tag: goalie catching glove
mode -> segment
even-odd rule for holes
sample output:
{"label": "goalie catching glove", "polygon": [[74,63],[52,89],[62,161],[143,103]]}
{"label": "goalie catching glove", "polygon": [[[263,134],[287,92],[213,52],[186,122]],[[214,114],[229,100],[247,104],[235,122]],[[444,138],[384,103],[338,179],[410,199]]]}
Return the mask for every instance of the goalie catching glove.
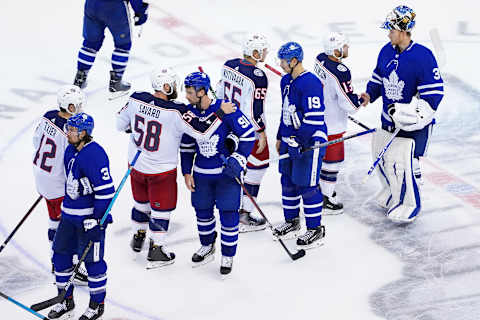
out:
{"label": "goalie catching glove", "polygon": [[433,119],[435,112],[431,107],[427,101],[413,97],[411,103],[408,104],[396,103],[389,106],[388,111],[394,122],[396,127],[401,129],[405,131],[413,131],[420,130],[431,123]]}

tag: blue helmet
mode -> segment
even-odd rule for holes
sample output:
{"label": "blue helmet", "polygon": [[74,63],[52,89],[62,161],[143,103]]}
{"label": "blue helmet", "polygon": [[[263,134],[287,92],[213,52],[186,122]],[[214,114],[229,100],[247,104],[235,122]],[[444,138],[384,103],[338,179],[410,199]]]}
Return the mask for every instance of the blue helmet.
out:
{"label": "blue helmet", "polygon": [[185,87],[194,87],[196,92],[202,89],[204,89],[207,93],[210,87],[210,80],[207,74],[206,74],[202,72],[192,72],[194,73],[191,73],[185,78],[184,83]]}
{"label": "blue helmet", "polygon": [[400,31],[411,31],[415,25],[415,19],[416,15],[414,11],[406,5],[401,5],[394,8],[387,16],[385,22],[381,26],[381,28],[390,30],[392,29]]}
{"label": "blue helmet", "polygon": [[302,47],[296,42],[287,42],[286,44],[282,45],[278,51],[277,55],[279,59],[285,59],[289,64],[291,60],[291,59],[296,58],[300,63],[303,59],[304,53]]}
{"label": "blue helmet", "polygon": [[82,132],[84,130],[86,131],[88,135],[91,135],[94,127],[94,122],[93,118],[89,115],[85,113],[81,112],[69,118],[67,122],[67,126],[75,127],[78,129],[78,133]]}

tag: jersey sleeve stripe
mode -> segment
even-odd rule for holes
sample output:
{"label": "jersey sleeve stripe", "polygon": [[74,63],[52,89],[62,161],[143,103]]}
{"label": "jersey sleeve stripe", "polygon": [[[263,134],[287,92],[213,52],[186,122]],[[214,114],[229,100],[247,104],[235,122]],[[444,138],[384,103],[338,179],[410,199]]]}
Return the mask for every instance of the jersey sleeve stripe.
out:
{"label": "jersey sleeve stripe", "polygon": [[444,95],[444,92],[439,90],[432,90],[430,91],[420,92],[420,96],[429,95],[433,95],[437,94],[440,95]]}
{"label": "jersey sleeve stripe", "polygon": [[239,138],[239,141],[255,141],[255,137],[246,137],[244,138]]}
{"label": "jersey sleeve stripe", "polygon": [[374,72],[372,74],[372,78],[374,78],[380,81],[382,81],[382,79],[379,75]]}
{"label": "jersey sleeve stripe", "polygon": [[380,85],[383,83],[377,80],[372,77],[369,81]]}
{"label": "jersey sleeve stripe", "polygon": [[253,133],[255,129],[253,128],[251,128],[248,130],[244,133],[243,133],[241,137],[244,138],[242,137],[246,137],[248,136],[252,133]]}
{"label": "jersey sleeve stripe", "polygon": [[305,118],[311,116],[324,116],[324,112],[308,112],[304,114],[304,116]]}
{"label": "jersey sleeve stripe", "polygon": [[114,186],[114,185],[113,181],[112,183],[98,186],[93,188],[94,191],[98,191],[110,188]]}
{"label": "jersey sleeve stripe", "polygon": [[434,84],[430,84],[418,86],[417,87],[418,90],[426,89],[431,88],[442,87],[445,85],[442,83],[432,83]]}
{"label": "jersey sleeve stripe", "polygon": [[324,125],[324,121],[318,121],[308,120],[304,119],[303,121],[305,124],[318,125]]}
{"label": "jersey sleeve stripe", "polygon": [[95,197],[95,199],[102,200],[106,199],[110,199],[113,198],[113,197],[115,193],[111,193],[111,194],[104,195],[100,195],[96,194]]}

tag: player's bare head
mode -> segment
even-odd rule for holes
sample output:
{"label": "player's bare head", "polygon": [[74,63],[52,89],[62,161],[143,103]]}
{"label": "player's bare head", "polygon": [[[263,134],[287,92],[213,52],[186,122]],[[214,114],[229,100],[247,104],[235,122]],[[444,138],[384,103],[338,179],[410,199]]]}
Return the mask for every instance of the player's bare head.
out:
{"label": "player's bare head", "polygon": [[249,34],[246,38],[243,44],[243,53],[245,57],[249,57],[258,62],[264,62],[269,50],[270,46],[267,39],[264,35],[257,33]]}
{"label": "player's bare head", "polygon": [[66,85],[61,87],[57,93],[57,101],[59,108],[61,111],[69,113],[70,115],[74,115],[82,112],[86,99],[86,97],[82,90],[78,87],[74,85]]}
{"label": "player's bare head", "polygon": [[92,117],[87,114],[82,112],[75,115],[69,118],[67,122],[67,136],[68,142],[76,147],[82,142],[87,143],[93,139],[91,135],[93,131],[94,126],[94,122]]}
{"label": "player's bare head", "polygon": [[172,69],[163,67],[162,68],[158,68],[154,70],[151,74],[151,80],[152,86],[155,92],[159,92],[166,96],[166,100],[172,100],[177,98],[178,96],[177,90],[180,86],[180,80],[176,73]]}
{"label": "player's bare head", "polygon": [[210,87],[210,80],[207,74],[200,72],[194,72],[186,76],[184,83],[186,91],[186,97],[189,103],[197,105],[201,103],[201,101],[204,97],[208,97],[208,91]]}
{"label": "player's bare head", "polygon": [[386,19],[381,26],[381,28],[389,30],[389,36],[392,45],[397,45],[403,42],[410,40],[411,32],[417,22],[415,20],[416,14],[411,8],[401,5],[396,7],[387,15]]}
{"label": "player's bare head", "polygon": [[324,49],[326,54],[340,60],[348,57],[349,39],[344,34],[337,32],[332,32],[328,34],[324,40]]}
{"label": "player's bare head", "polygon": [[304,56],[302,47],[298,43],[294,42],[288,42],[280,47],[278,51],[277,58],[278,58],[280,67],[287,73],[291,74],[296,67],[301,65]]}

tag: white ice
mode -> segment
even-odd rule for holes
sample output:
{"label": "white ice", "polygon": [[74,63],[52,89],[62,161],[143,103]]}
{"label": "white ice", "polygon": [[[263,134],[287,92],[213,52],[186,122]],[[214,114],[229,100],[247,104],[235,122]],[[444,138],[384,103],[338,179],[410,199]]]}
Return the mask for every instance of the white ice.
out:
{"label": "white ice", "polygon": [[[346,164],[336,191],[345,204],[345,215],[322,218],[326,228],[325,246],[307,252],[303,259],[292,262],[267,231],[241,235],[231,277],[223,282],[219,274],[220,249],[214,263],[193,270],[189,260],[199,244],[190,197],[179,174],[179,204],[172,216],[169,246],[177,254],[177,261],[171,266],[149,271],[145,269],[145,253],[135,262],[129,249],[131,194],[128,182],[113,208],[114,224],[107,229],[106,259],[109,267],[105,320],[169,319],[327,319],[350,320],[390,319],[395,320],[480,319],[480,168],[478,162],[480,154],[480,77],[477,60],[480,41],[479,4],[473,1],[407,1],[417,11],[417,26],[413,34],[414,39],[432,48],[427,31],[438,27],[448,59],[442,71],[447,84],[427,159],[422,162],[424,177],[422,213],[415,223],[404,227],[390,223],[370,199],[378,186],[374,176],[365,185],[359,184],[371,164],[369,135],[346,142]],[[125,76],[137,90],[150,90],[148,74],[157,65],[173,66],[182,75],[195,71],[200,64],[215,82],[224,60],[241,55],[239,41],[246,32],[259,31],[269,36],[272,46],[268,63],[273,63],[278,46],[289,40],[299,41],[305,48],[305,66],[311,69],[315,55],[322,51],[322,35],[331,30],[341,30],[349,35],[351,42],[350,57],[344,62],[351,68],[356,92],[362,92],[374,67],[379,49],[388,40],[385,31],[378,28],[380,22],[398,1],[329,2],[309,1],[189,1],[152,1],[149,19],[139,39],[135,38],[130,62]],[[2,33],[0,90],[0,146],[1,186],[0,242],[6,238],[37,197],[31,167],[33,122],[47,110],[55,108],[55,94],[60,84],[72,82],[76,66],[76,56],[82,40],[83,1],[20,1],[5,0],[0,3],[0,29]],[[48,217],[46,207],[42,201],[0,255],[0,291],[27,305],[52,297],[56,294],[50,267],[47,234]],[[107,31],[104,45],[89,76],[87,112],[95,118],[94,137],[106,150],[110,157],[112,174],[117,185],[126,171],[127,136],[114,130],[115,113],[124,105],[125,99],[109,102],[107,90],[110,54],[114,45]],[[282,222],[278,167],[274,165],[267,171],[258,202],[273,223]],[[270,84],[267,106],[268,135],[273,157],[280,106],[279,78],[267,70]],[[35,319],[32,315],[4,299],[0,301],[0,319]],[[380,102],[359,111],[356,117],[370,126],[378,126]],[[88,305],[88,291],[75,289],[77,318]],[[348,133],[361,131],[356,125],[350,124]]]}

